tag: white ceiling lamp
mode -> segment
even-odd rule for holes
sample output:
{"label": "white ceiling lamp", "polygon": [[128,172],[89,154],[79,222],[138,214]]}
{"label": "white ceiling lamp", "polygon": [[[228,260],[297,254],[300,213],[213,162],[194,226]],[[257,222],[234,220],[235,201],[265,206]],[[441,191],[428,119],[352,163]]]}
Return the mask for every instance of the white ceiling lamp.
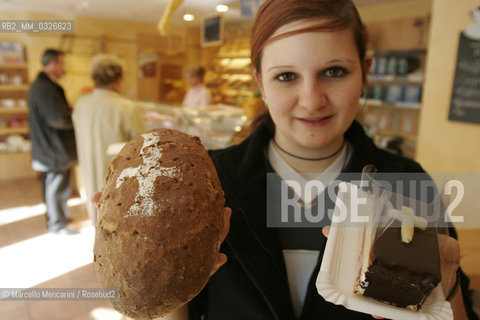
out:
{"label": "white ceiling lamp", "polygon": [[195,17],[193,14],[186,14],[183,16],[183,20],[186,21],[191,22],[189,21],[194,21]]}
{"label": "white ceiling lamp", "polygon": [[227,12],[229,8],[227,5],[217,5],[216,7],[216,11],[219,12]]}
{"label": "white ceiling lamp", "polygon": [[74,7],[76,11],[82,11],[88,8],[90,5],[88,1],[82,1],[82,2],[75,4]]}

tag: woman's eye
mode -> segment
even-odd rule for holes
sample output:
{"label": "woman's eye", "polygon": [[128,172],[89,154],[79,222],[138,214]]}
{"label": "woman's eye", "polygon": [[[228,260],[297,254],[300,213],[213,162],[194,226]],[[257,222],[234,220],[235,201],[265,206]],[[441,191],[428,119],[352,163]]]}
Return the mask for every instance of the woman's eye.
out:
{"label": "woman's eye", "polygon": [[286,82],[291,81],[296,79],[296,75],[293,73],[289,72],[285,72],[280,74],[275,78],[282,82]]}
{"label": "woman's eye", "polygon": [[333,67],[331,68],[330,68],[325,71],[325,75],[328,77],[335,78],[343,76],[347,73],[346,72],[345,68],[341,67]]}

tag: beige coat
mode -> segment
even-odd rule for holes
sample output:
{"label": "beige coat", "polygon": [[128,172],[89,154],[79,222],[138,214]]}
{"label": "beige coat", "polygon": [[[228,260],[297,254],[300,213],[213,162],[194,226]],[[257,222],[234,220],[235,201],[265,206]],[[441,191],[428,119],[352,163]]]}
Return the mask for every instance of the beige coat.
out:
{"label": "beige coat", "polygon": [[96,221],[96,209],[89,199],[103,187],[104,181],[108,166],[113,157],[106,153],[108,146],[115,143],[128,141],[136,135],[144,131],[143,123],[141,119],[142,110],[130,100],[111,90],[97,88],[91,93],[83,97],[77,102],[73,114],[73,119],[75,130],[80,170],[87,200],[87,208],[90,216],[95,223]]}

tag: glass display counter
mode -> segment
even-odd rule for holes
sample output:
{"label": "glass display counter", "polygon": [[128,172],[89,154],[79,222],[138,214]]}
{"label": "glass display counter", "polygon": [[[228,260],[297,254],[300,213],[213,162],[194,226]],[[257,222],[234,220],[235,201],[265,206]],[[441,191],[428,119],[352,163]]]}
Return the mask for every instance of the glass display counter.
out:
{"label": "glass display counter", "polygon": [[202,107],[192,107],[171,105],[154,103],[140,103],[141,108],[147,111],[146,113],[154,116],[147,116],[145,124],[148,130],[156,128],[169,128],[176,129],[194,136],[199,136],[206,149],[217,149],[227,147],[233,143],[232,140],[235,135],[248,125],[250,121],[244,113],[244,109],[224,104],[219,104]]}

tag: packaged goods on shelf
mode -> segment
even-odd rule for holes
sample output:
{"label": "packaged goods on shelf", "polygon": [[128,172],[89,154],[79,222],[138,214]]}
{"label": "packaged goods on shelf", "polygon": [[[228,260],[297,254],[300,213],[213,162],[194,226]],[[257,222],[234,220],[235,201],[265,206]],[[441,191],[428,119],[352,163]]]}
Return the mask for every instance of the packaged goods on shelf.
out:
{"label": "packaged goods on shelf", "polygon": [[21,63],[25,62],[24,52],[24,48],[22,44],[18,43],[0,42],[0,63]]}

